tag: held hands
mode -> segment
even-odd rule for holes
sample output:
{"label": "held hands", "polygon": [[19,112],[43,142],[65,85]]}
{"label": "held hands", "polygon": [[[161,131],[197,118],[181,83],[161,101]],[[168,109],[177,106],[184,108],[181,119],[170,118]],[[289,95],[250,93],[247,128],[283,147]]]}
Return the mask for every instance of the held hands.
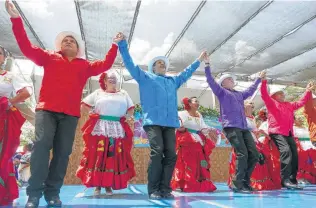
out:
{"label": "held hands", "polygon": [[18,18],[20,16],[19,13],[15,7],[13,3],[8,0],[6,0],[5,3],[6,10],[12,19],[13,18]]}
{"label": "held hands", "polygon": [[210,130],[209,128],[208,134],[209,138],[215,143],[217,142],[217,139],[218,137],[216,129],[211,128]]}
{"label": "held hands", "polygon": [[204,61],[205,63],[209,63],[210,59],[209,61],[209,56],[207,52],[208,51],[203,51],[198,58],[198,59],[200,62]]}
{"label": "held hands", "polygon": [[176,130],[180,131],[178,132],[185,132],[186,130],[186,128],[182,126]]}
{"label": "held hands", "polygon": [[121,32],[119,32],[113,39],[113,40],[115,43],[119,43],[121,41],[126,39],[125,35]]}
{"label": "held hands", "polygon": [[316,86],[314,81],[310,81],[312,82],[309,82],[306,88],[307,91],[312,91],[316,89]]}
{"label": "held hands", "polygon": [[201,131],[206,137],[210,139],[215,143],[217,142],[217,134],[216,129],[210,128],[206,129],[202,129]]}
{"label": "held hands", "polygon": [[126,117],[126,121],[124,121],[128,124],[132,131],[134,131],[134,118],[132,117]]}
{"label": "held hands", "polygon": [[266,80],[266,71],[264,70],[259,73],[259,78],[260,76],[261,80]]}

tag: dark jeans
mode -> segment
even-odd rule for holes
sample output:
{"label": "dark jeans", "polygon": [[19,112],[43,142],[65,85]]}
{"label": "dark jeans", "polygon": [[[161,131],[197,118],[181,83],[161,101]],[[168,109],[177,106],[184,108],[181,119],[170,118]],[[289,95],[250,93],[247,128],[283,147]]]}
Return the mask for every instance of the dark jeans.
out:
{"label": "dark jeans", "polygon": [[172,190],[170,184],[172,176],[176,162],[177,157],[175,149],[176,140],[175,135],[175,128],[158,126],[155,125],[151,126],[144,126],[144,130],[146,131],[149,141],[151,153],[150,151],[150,159],[148,169],[148,193],[149,195],[157,191],[164,193],[170,193]]}
{"label": "dark jeans", "polygon": [[289,136],[285,136],[277,134],[271,134],[270,137],[272,138],[276,145],[280,153],[281,173],[281,177],[282,181],[286,179],[290,179],[291,178],[296,179],[297,174],[298,170],[298,156],[297,147],[295,142],[291,134]]}
{"label": "dark jeans", "polygon": [[[47,111],[37,111],[35,119],[35,138],[33,151],[31,157],[31,161],[30,165],[31,175],[27,189],[27,195],[31,197],[42,197],[43,193],[45,197],[50,197],[59,195],[63,183],[67,168],[70,155],[72,151],[72,147],[74,140],[75,132],[78,121],[77,117],[67,115],[62,113],[58,113]],[[53,149],[53,157],[49,165],[50,150]]]}
{"label": "dark jeans", "polygon": [[259,153],[256,148],[254,140],[250,131],[238,128],[228,127],[230,128],[224,128],[224,133],[227,138],[234,149],[236,156],[236,170],[235,175],[233,178],[233,188],[241,188],[244,183],[249,183],[251,175],[255,167],[255,166],[259,159]]}

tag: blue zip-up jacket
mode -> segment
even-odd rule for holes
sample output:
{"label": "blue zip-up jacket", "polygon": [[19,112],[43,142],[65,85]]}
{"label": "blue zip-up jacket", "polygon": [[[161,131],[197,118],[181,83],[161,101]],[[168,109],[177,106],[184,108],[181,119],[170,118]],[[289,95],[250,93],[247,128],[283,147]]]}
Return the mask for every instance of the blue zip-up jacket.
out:
{"label": "blue zip-up jacket", "polygon": [[128,45],[126,40],[121,40],[118,44],[120,52],[126,68],[139,85],[140,97],[141,104],[143,112],[143,126],[152,125],[156,125],[160,126],[169,127],[179,128],[178,110],[177,101],[177,89],[191,77],[193,73],[197,70],[200,65],[199,59],[194,62],[182,72],[176,76],[165,76],[157,75],[151,72],[144,71],[138,66],[134,64],[132,59],[128,51]]}

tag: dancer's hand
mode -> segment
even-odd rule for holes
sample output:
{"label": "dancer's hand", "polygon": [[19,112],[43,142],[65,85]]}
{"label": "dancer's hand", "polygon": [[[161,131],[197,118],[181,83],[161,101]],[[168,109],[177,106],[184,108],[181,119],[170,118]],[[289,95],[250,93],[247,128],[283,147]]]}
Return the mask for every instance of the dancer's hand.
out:
{"label": "dancer's hand", "polygon": [[260,76],[261,80],[266,80],[266,71],[264,70],[259,73],[259,78]]}
{"label": "dancer's hand", "polygon": [[119,32],[113,39],[114,42],[117,43],[125,39],[125,37],[123,33],[121,32]]}
{"label": "dancer's hand", "polygon": [[217,137],[218,137],[216,129],[210,128],[212,129],[208,129],[208,136],[215,144],[217,141]]}
{"label": "dancer's hand", "polygon": [[311,82],[309,82],[306,88],[306,90],[311,91],[315,90],[316,85],[315,84],[312,80]]}
{"label": "dancer's hand", "polygon": [[8,0],[6,0],[5,4],[6,10],[12,19],[13,18],[18,18],[20,16],[19,13],[15,7],[13,3]]}
{"label": "dancer's hand", "polygon": [[183,127],[178,128],[177,130],[180,132],[185,132],[186,130],[186,128],[182,126]]}
{"label": "dancer's hand", "polygon": [[200,55],[198,59],[200,62],[204,61],[205,63],[209,63],[209,58],[207,52],[208,51],[203,51]]}

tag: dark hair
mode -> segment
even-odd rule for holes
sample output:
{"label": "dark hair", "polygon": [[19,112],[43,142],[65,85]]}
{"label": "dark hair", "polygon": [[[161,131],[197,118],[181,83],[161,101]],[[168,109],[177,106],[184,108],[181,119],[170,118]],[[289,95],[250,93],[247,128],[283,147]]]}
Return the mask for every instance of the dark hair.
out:
{"label": "dark hair", "polygon": [[188,97],[183,98],[182,102],[183,104],[184,109],[186,110],[190,110],[190,106],[189,103],[192,103],[192,99],[195,99],[193,98],[197,99],[197,97],[193,96],[194,97],[186,98]]}
{"label": "dark hair", "polygon": [[195,96],[191,97],[188,99],[189,104],[190,102],[191,104],[193,99],[197,99],[197,97]]}
{"label": "dark hair", "polygon": [[7,57],[7,53],[4,47],[0,45],[0,47],[2,51],[5,58]]}

